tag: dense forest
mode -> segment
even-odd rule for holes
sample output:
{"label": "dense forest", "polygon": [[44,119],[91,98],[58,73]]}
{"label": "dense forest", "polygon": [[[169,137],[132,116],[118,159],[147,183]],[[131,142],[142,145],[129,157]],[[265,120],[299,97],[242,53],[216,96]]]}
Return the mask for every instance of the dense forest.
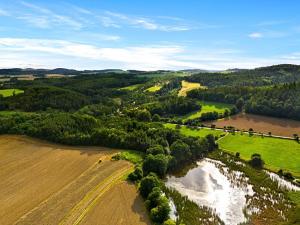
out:
{"label": "dense forest", "polygon": [[236,104],[236,107],[240,110],[244,108],[245,112],[256,114],[300,120],[300,83],[287,83],[278,85],[263,87],[233,87],[222,87],[203,90],[199,89],[190,91],[187,95],[191,98],[195,98],[197,99]]}

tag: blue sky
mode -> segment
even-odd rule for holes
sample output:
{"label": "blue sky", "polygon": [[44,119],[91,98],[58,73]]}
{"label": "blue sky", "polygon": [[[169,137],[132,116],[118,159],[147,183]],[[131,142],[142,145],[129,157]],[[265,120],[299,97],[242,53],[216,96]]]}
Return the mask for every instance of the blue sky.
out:
{"label": "blue sky", "polygon": [[102,69],[111,68],[153,70],[160,69],[183,69],[194,68],[209,69],[250,68],[282,63],[289,63],[300,64],[300,1],[294,0],[187,0],[149,0],[145,1],[137,0],[53,0],[49,1],[25,0],[0,0],[0,68],[18,67],[47,68],[62,67],[80,69]]}

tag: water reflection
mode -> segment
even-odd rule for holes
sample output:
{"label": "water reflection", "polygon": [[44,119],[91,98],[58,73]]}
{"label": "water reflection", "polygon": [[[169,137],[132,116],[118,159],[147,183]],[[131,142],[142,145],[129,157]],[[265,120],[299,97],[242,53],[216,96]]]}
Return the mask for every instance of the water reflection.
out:
{"label": "water reflection", "polygon": [[201,206],[207,206],[214,210],[215,212],[226,225],[236,225],[243,222],[246,222],[247,220],[243,212],[247,205],[247,200],[246,196],[248,195],[252,196],[254,193],[251,186],[247,184],[247,179],[241,172],[235,171],[228,172],[228,168],[225,165],[218,161],[207,159],[205,159],[197,163],[197,167],[189,170],[185,176],[181,177],[170,176],[167,180],[166,185],[169,187],[174,188],[183,195],[188,196],[189,199]]}

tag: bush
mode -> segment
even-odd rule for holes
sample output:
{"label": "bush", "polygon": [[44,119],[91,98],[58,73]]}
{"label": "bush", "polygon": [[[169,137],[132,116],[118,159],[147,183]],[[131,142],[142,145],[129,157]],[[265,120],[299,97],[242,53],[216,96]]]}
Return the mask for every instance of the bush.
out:
{"label": "bush", "polygon": [[285,172],[284,174],[283,172],[283,176],[287,179],[290,180],[294,180],[294,179],[293,175],[289,172]]}
{"label": "bush", "polygon": [[164,225],[176,225],[176,222],[174,220],[170,219],[166,220],[163,224]]}
{"label": "bush", "polygon": [[160,182],[158,178],[155,174],[151,173],[145,177],[141,180],[140,187],[140,192],[143,197],[146,198],[148,197],[149,193],[151,193],[153,188],[158,187],[160,187]]}
{"label": "bush", "polygon": [[141,179],[143,176],[143,172],[141,168],[140,167],[136,167],[134,171],[128,175],[128,178],[129,180],[134,182]]}
{"label": "bush", "polygon": [[154,114],[152,118],[152,121],[155,122],[159,122],[161,119],[159,115],[158,114]]}
{"label": "bush", "polygon": [[262,169],[264,164],[264,162],[261,157],[260,154],[254,153],[256,154],[254,154],[251,156],[250,165],[255,168],[260,169]]}
{"label": "bush", "polygon": [[160,223],[162,223],[169,218],[170,208],[168,201],[168,199],[164,196],[160,198],[160,201],[158,206],[150,210],[150,216],[153,222]]}
{"label": "bush", "polygon": [[149,154],[151,155],[147,155],[147,156],[143,163],[143,171],[145,175],[146,175],[151,172],[156,173],[158,176],[163,177],[165,176],[168,166],[168,159],[165,155],[161,154],[155,155]]}
{"label": "bush", "polygon": [[146,201],[145,202],[146,206],[149,211],[153,208],[157,207],[159,203],[160,197],[162,196],[162,192],[160,188],[158,187],[154,187],[152,190],[152,191],[148,196]]}
{"label": "bush", "polygon": [[154,155],[163,154],[165,153],[163,146],[159,145],[154,145],[156,146],[151,147],[146,150],[146,154],[150,154]]}

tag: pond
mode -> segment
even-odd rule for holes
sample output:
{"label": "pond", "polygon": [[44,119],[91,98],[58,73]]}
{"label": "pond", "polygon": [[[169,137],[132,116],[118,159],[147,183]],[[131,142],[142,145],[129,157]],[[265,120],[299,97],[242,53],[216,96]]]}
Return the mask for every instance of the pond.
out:
{"label": "pond", "polygon": [[166,183],[167,187],[175,189],[183,195],[186,196],[200,206],[205,206],[212,209],[226,225],[236,225],[248,221],[243,211],[248,210],[247,214],[251,214],[251,210],[247,208],[248,204],[247,200],[249,196],[253,196],[254,192],[251,185],[248,184],[248,178],[244,176],[244,174],[238,171],[230,171],[225,165],[218,161],[207,158],[198,162],[196,167],[189,170],[185,175],[180,177],[172,176],[168,176]]}

